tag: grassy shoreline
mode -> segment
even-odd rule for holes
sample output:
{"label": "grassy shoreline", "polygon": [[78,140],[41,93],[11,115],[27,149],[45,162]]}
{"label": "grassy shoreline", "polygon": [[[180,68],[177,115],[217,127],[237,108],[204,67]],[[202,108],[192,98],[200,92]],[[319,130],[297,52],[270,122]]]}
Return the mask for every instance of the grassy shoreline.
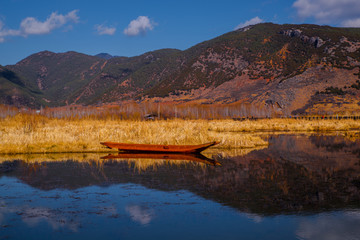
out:
{"label": "grassy shoreline", "polygon": [[[12,117],[8,117],[0,120],[0,154],[37,153],[81,152],[85,153],[98,152],[111,152],[99,143],[103,141],[109,141],[152,144],[196,144],[214,141],[220,142],[217,148],[226,149],[239,148],[239,149],[265,146],[269,144],[259,136],[259,132],[274,131],[292,132],[290,131],[302,132],[343,131],[347,133],[353,129],[360,129],[360,120],[316,120],[266,119],[254,121],[212,120],[184,120],[176,119],[172,120],[142,121],[99,119],[64,119],[48,118],[43,116],[18,114]],[[355,137],[360,136],[355,130]]]}

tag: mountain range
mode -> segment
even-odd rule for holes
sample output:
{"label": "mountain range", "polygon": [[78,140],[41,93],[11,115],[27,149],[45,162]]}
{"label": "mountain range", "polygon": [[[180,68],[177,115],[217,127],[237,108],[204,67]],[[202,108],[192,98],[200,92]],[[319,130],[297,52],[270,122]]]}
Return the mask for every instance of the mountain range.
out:
{"label": "mountain range", "polygon": [[128,100],[159,102],[206,104],[218,103],[227,104],[251,104],[267,108],[275,108],[282,112],[292,114],[334,113],[343,112],[352,113],[360,111],[360,28],[339,28],[306,24],[300,25],[262,23],[233,31],[196,45],[184,51],[173,49],[163,49],[146,53],[136,57],[121,57],[103,53],[93,56],[75,52],[57,53],[46,51],[36,53],[22,60],[14,65],[0,66],[0,103],[4,104],[37,108],[41,106],[55,107],[74,104],[91,105],[118,103]]}

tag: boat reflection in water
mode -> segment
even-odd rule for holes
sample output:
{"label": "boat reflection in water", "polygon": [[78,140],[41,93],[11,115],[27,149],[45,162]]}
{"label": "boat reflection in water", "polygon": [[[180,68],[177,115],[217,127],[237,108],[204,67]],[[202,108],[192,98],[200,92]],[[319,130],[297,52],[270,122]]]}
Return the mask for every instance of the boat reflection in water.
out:
{"label": "boat reflection in water", "polygon": [[122,153],[104,156],[100,154],[19,156],[0,160],[0,238],[22,239],[71,238],[76,239],[83,238],[160,239],[186,239],[193,238],[216,239],[222,238],[229,239],[281,239],[359,239],[360,233],[360,151],[360,142],[333,136],[280,135],[269,137],[269,148],[256,150],[240,156],[233,154],[224,155],[213,151],[211,159],[208,154],[200,155],[158,154],[134,154]]}
{"label": "boat reflection in water", "polygon": [[217,166],[221,166],[221,163],[213,159],[207,157],[199,153],[195,154],[184,154],[170,153],[166,154],[162,153],[129,153],[123,152],[125,153],[112,154],[106,155],[108,156],[101,157],[101,159],[113,159],[134,160],[139,160],[148,159],[159,160],[174,161],[176,160],[194,162],[203,163],[209,165]]}

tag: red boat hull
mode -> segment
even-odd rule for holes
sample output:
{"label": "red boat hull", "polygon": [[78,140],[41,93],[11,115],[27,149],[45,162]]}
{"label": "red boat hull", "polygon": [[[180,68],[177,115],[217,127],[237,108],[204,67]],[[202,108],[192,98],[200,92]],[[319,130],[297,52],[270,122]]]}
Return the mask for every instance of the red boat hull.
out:
{"label": "red boat hull", "polygon": [[100,143],[110,148],[115,148],[119,150],[119,151],[132,152],[141,152],[174,153],[198,153],[208,148],[217,144],[218,144],[218,142],[214,142],[197,145],[166,145],[144,144],[130,144],[126,143],[106,142],[102,142]]}

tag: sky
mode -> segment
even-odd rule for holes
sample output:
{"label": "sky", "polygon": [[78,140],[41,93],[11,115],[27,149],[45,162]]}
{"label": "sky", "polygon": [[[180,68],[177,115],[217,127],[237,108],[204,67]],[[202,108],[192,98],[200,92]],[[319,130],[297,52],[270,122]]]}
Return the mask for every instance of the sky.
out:
{"label": "sky", "polygon": [[108,53],[115,56],[136,56],[147,52],[165,48],[173,48],[184,50],[197,44],[245,26],[265,22],[297,24],[308,23],[341,27],[360,27],[360,0],[254,0],[250,1],[234,0],[133,0],[129,1],[115,0],[92,1],[86,0],[0,0],[0,65],[9,65],[14,64],[32,54],[46,50],[54,52],[61,52],[74,51],[92,55],[100,53]]}

